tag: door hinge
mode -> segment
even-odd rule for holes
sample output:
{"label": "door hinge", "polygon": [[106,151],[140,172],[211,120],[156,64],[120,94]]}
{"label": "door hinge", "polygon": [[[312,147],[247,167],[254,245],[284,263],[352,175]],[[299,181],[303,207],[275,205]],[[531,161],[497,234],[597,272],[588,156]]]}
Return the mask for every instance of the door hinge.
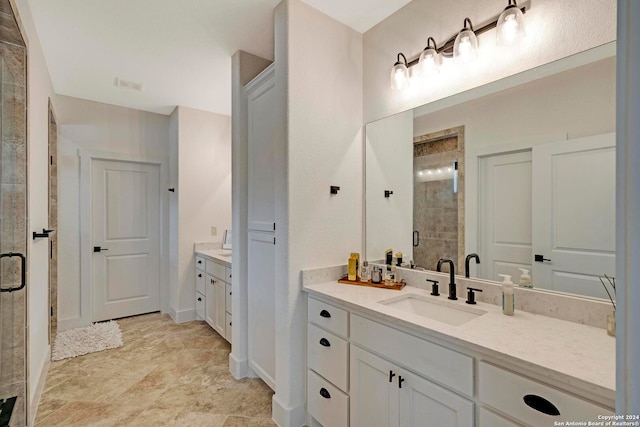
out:
{"label": "door hinge", "polygon": [[276,239],[274,236],[273,241],[274,246],[276,243]]}
{"label": "door hinge", "polygon": [[273,225],[273,229],[275,232],[276,228],[276,224],[274,221]]}
{"label": "door hinge", "polygon": [[50,245],[50,259],[54,258],[53,257],[53,241],[51,240],[49,241]]}
{"label": "door hinge", "polygon": [[52,318],[54,314],[54,310],[52,305],[50,308],[50,315]]}
{"label": "door hinge", "polygon": [[50,156],[50,165],[53,165],[53,156]]}

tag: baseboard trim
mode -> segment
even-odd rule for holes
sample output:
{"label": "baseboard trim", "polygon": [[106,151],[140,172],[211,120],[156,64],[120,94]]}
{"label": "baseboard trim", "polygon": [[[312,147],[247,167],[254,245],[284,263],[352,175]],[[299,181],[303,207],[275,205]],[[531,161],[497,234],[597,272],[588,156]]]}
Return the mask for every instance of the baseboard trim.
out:
{"label": "baseboard trim", "polygon": [[303,405],[292,408],[287,408],[280,403],[277,393],[272,397],[272,420],[280,427],[301,427],[306,424],[307,416],[306,405]]}
{"label": "baseboard trim", "polygon": [[30,417],[28,426],[34,426],[40,402],[44,389],[51,361],[51,346],[49,346],[47,352],[44,366],[43,366],[34,395],[34,396],[29,412]]}
{"label": "baseboard trim", "polygon": [[232,350],[229,356],[229,372],[233,375],[235,379],[250,378],[257,378],[258,376],[249,366],[247,359],[240,360],[236,358]]}
{"label": "baseboard trim", "polygon": [[249,361],[249,368],[259,376],[271,389],[275,391],[275,387],[276,387],[275,381],[264,369],[255,363],[251,361]]}
{"label": "baseboard trim", "polygon": [[182,323],[190,321],[197,320],[196,309],[189,309],[185,310],[177,311],[170,306],[168,313],[169,315],[175,323]]}

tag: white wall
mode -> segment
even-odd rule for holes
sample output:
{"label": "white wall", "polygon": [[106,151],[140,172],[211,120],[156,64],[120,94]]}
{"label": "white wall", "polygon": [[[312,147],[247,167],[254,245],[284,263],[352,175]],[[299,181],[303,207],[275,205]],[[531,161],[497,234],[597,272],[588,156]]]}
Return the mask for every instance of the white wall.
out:
{"label": "white wall", "polygon": [[[285,0],[276,7],[276,87],[288,117],[280,147],[284,152],[276,158],[284,163],[284,172],[276,177],[276,331],[276,393],[274,397],[274,418],[281,426],[298,425],[300,414],[304,414],[305,397],[306,295],[301,292],[300,270],[345,263],[350,252],[362,252],[363,161],[362,156],[362,35],[330,18],[298,0]],[[340,186],[339,194],[332,196],[328,190],[331,185]]]}
{"label": "white wall", "polygon": [[[195,318],[195,269],[194,242],[221,241],[224,230],[231,228],[231,117],[178,106],[171,116],[171,147],[173,164],[177,166],[177,181],[171,181],[171,186],[177,189],[170,196],[174,215],[176,200],[178,204],[177,219],[177,261],[170,286],[170,294],[176,295],[170,310],[176,321],[190,320]],[[212,237],[211,226],[217,227],[217,235]],[[175,123],[177,119],[177,137],[175,141]],[[177,145],[177,163],[175,158]]]}
{"label": "white wall", "polygon": [[[80,272],[80,201],[79,196],[80,174],[80,159],[78,155],[78,149],[126,155],[133,157],[151,156],[156,157],[169,157],[169,120],[167,116],[120,107],[59,95],[56,107],[59,137],[58,169],[59,177],[59,214],[58,255],[59,263],[58,300],[59,326],[60,330],[90,325],[90,302],[87,298],[82,299]],[[168,211],[163,216],[163,228],[168,228]],[[162,277],[167,278],[168,268],[165,264]],[[166,283],[160,287],[166,287]]]}
{"label": "white wall", "polygon": [[[48,126],[49,122],[48,103],[50,97],[56,108],[56,101],[47,66],[44,57],[29,5],[27,0],[16,0],[15,3],[28,48],[28,91],[28,216],[28,235],[33,231],[48,227]],[[46,363],[50,347],[48,341],[49,328],[48,285],[48,267],[49,255],[48,239],[33,240],[28,238],[28,313],[27,320],[28,340],[29,406],[36,404],[34,400],[37,386]]]}
{"label": "white wall", "polygon": [[538,0],[530,2],[532,7],[526,13],[527,36],[520,50],[498,48],[495,44],[495,29],[479,36],[479,57],[471,66],[465,67],[447,60],[443,71],[426,85],[421,85],[402,92],[392,92],[389,82],[389,74],[399,52],[403,52],[409,61],[417,57],[425,46],[427,37],[433,36],[439,46],[461,29],[465,15],[470,18],[476,28],[497,17],[506,4],[490,0],[464,0],[456,2],[454,8],[448,0],[415,0],[364,34],[364,114],[366,123],[416,106],[452,95],[582,51],[615,40],[616,36],[616,0]]}
{"label": "white wall", "polygon": [[[365,150],[366,168],[366,260],[380,260],[384,258],[386,249],[392,248],[394,255],[400,250],[408,259],[412,259],[413,205],[413,111],[407,111],[367,125]],[[394,191],[388,199],[384,197],[384,190]]]}

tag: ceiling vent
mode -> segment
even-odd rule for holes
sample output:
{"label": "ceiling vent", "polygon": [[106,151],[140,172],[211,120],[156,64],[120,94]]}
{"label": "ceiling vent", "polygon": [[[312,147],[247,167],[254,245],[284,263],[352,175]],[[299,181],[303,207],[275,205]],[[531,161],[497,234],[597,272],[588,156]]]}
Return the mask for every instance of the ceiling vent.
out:
{"label": "ceiling vent", "polygon": [[139,83],[123,80],[116,77],[114,80],[114,86],[125,89],[134,90],[139,92],[143,90],[144,85],[143,83]]}

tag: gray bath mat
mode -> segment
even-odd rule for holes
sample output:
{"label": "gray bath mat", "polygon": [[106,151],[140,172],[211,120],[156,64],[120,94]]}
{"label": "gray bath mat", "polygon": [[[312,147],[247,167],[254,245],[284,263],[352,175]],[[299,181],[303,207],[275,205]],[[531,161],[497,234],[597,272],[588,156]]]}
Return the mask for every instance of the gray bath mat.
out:
{"label": "gray bath mat", "polygon": [[79,356],[95,352],[116,348],[123,346],[122,335],[117,321],[108,321],[110,322],[95,323],[88,327],[74,329],[58,332],[53,348],[52,355],[52,360],[55,361]]}

